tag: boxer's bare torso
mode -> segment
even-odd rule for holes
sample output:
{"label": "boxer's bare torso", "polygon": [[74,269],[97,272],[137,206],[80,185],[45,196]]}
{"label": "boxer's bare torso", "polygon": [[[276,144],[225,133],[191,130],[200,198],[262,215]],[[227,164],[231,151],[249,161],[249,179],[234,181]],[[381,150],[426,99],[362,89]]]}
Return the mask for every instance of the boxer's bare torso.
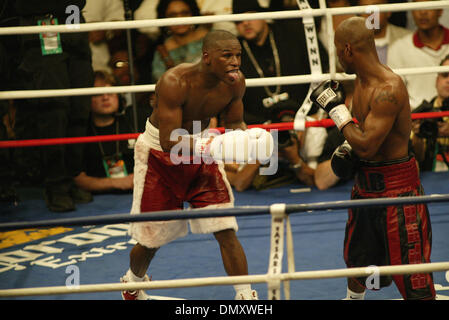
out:
{"label": "boxer's bare torso", "polygon": [[168,140],[172,131],[181,128],[193,133],[193,121],[201,121],[201,130],[207,128],[211,118],[219,116],[226,128],[235,129],[239,128],[246,129],[243,120],[243,107],[242,98],[246,89],[244,75],[239,71],[240,63],[241,48],[238,41],[224,40],[219,42],[217,49],[211,52],[206,58],[194,64],[188,63],[181,64],[167,71],[156,84],[156,99],[155,108],[150,118],[150,122],[159,129],[161,146],[165,152],[178,142]]}
{"label": "boxer's bare torso", "polygon": [[[360,128],[364,135],[371,135],[376,136],[371,140],[374,145],[372,147],[377,149],[376,153],[368,156],[366,160],[380,161],[384,161],[403,158],[408,155],[408,143],[411,127],[411,122],[409,100],[406,88],[400,77],[394,73],[388,68],[381,66],[377,76],[366,79],[356,78],[353,99],[352,112],[357,121]],[[345,129],[345,135],[350,133],[350,129]]]}

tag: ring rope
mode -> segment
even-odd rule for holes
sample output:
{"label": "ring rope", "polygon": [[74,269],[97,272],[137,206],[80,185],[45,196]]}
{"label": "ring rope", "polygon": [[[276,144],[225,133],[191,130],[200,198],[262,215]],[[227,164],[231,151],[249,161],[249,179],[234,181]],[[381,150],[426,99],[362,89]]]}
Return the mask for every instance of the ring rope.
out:
{"label": "ring rope", "polygon": [[[156,280],[148,282],[96,284],[73,286],[63,286],[43,287],[12,289],[4,289],[0,290],[0,297],[28,296],[35,295],[47,295],[66,294],[85,293],[133,290],[167,289],[171,288],[190,287],[220,285],[229,285],[250,283],[265,283],[270,280],[267,274],[259,275],[237,276],[211,277],[183,279],[161,280]],[[283,273],[276,276],[280,281],[293,280],[307,280],[336,278],[359,277],[367,276],[372,273],[372,267],[362,267],[360,268],[332,269],[324,270],[305,271],[290,273]],[[449,262],[437,262],[433,263],[428,263],[405,265],[383,266],[378,266],[379,276],[436,272],[449,270]]]}
{"label": "ring rope", "polygon": [[[144,92],[154,92],[155,88],[155,84],[147,84],[145,85],[103,87],[97,87],[62,89],[30,90],[20,90],[4,91],[0,92],[0,100],[12,99],[56,97],[67,96],[93,95],[111,93]],[[342,81],[355,79],[355,75],[349,75],[345,73],[336,73],[334,78],[330,73],[325,73],[321,74],[313,74],[276,77],[256,78],[245,79],[247,87],[257,87],[271,85],[286,85],[301,84],[319,82],[331,79]],[[403,76],[410,75],[449,72],[449,66],[432,66],[430,67],[402,68],[398,69],[393,69],[397,74]]]}
{"label": "ring rope", "polygon": [[[102,142],[137,139],[140,133],[127,133],[125,134],[105,135],[80,137],[58,138],[39,139],[19,140],[8,140],[0,141],[0,148],[6,148],[29,147],[54,145],[69,144],[85,143]],[[275,130],[282,131],[294,129],[294,122],[285,122],[281,123],[249,125],[248,128],[253,128],[257,127],[269,130]],[[415,113],[411,115],[412,120],[431,118],[440,118],[449,116],[449,111],[443,111],[439,112]],[[336,126],[332,119],[321,119],[323,120],[306,121],[305,126],[306,128],[311,127],[322,127],[326,128]],[[226,129],[222,127],[214,129],[222,132]]]}
{"label": "ring rope", "polygon": [[[64,226],[76,226],[125,223],[133,222],[158,221],[218,217],[225,216],[245,216],[266,214],[270,214],[273,206],[277,204],[272,205],[256,206],[239,206],[232,208],[215,208],[212,210],[201,208],[192,209],[187,211],[183,210],[171,210],[147,212],[136,214],[111,214],[96,216],[42,220],[34,221],[25,221],[0,223],[0,232],[11,230],[33,228]],[[432,195],[389,198],[364,199],[356,200],[350,200],[297,204],[285,204],[285,214],[308,212],[309,211],[324,211],[367,207],[390,206],[395,205],[446,202],[449,202],[449,194],[432,194]]]}
{"label": "ring rope", "polygon": [[[203,16],[154,19],[127,21],[101,22],[76,24],[45,26],[34,26],[4,27],[0,28],[0,35],[23,34],[32,34],[48,32],[70,33],[103,30],[131,29],[153,27],[161,27],[173,25],[196,24],[208,24],[218,22],[253,20],[280,19],[291,19],[330,15],[357,14],[366,13],[371,6],[354,6],[352,7],[326,8],[314,9],[277,11],[257,13],[230,14]],[[424,9],[441,9],[449,7],[449,1],[429,1],[403,4],[401,3],[376,5],[380,12],[389,12]]]}

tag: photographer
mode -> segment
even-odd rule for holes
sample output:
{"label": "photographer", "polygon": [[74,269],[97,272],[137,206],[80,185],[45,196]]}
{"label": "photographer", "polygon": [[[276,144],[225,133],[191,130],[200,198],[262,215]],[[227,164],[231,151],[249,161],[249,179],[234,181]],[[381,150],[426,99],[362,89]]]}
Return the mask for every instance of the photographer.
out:
{"label": "photographer", "polygon": [[[426,171],[448,171],[449,165],[449,117],[415,120],[412,123],[412,129],[411,140],[415,154],[421,170]],[[436,84],[437,96],[433,98],[429,103],[425,99],[422,104],[412,112],[414,113],[425,112],[449,111],[449,73],[441,73],[437,75]],[[440,63],[441,67],[449,65],[449,54]]]}
{"label": "photographer", "polygon": [[[318,128],[312,127],[304,131],[279,131],[278,137],[279,164],[282,168],[282,164],[287,165],[290,170],[299,181],[309,186],[314,186],[314,174],[318,157],[321,153],[327,134],[325,128]],[[287,100],[278,103],[272,107],[272,123],[289,122],[293,122],[298,108],[293,101]],[[312,107],[307,118],[308,121],[316,120],[317,116],[317,111],[316,107]]]}

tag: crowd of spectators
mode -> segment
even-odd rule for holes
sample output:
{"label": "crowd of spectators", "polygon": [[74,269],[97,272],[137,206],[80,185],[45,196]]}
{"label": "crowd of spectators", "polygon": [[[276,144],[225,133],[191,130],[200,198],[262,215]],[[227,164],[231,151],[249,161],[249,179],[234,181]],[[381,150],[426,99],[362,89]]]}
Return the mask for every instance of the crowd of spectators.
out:
{"label": "crowd of spectators", "polygon": [[[59,33],[51,39],[41,34],[4,37],[0,45],[1,90],[56,89],[123,85],[155,84],[166,70],[181,63],[195,61],[201,57],[202,40],[210,29],[225,29],[238,36],[242,46],[242,61],[241,70],[247,79],[310,74],[309,52],[301,19],[255,20],[194,25],[185,25],[124,30],[102,30],[85,33]],[[0,201],[15,203],[20,200],[14,185],[39,184],[44,187],[44,198],[50,211],[61,212],[75,210],[77,202],[89,202],[97,192],[132,192],[133,141],[64,145],[35,148],[0,149]],[[34,99],[0,100],[0,139],[56,138],[120,133],[143,132],[147,117],[152,113],[153,94],[148,92]],[[245,13],[296,9],[296,1],[278,0],[77,0],[13,1],[1,0],[1,26],[34,25],[47,23],[64,24],[67,20],[66,7],[74,4],[81,9],[80,22],[104,22]],[[227,164],[225,168],[232,186],[239,192],[253,187],[258,190],[291,183],[298,183],[324,190],[339,183],[340,179],[333,174],[330,164],[332,153],[344,139],[335,128],[310,128],[302,132],[279,131],[277,154],[280,169],[272,176],[260,175],[260,163],[244,165]],[[379,60],[393,69],[449,65],[449,20],[443,9],[402,12],[380,12],[374,32]],[[309,84],[247,87],[244,100],[246,124],[256,124],[292,121],[307,95]],[[421,170],[448,170],[448,118],[442,118],[432,130],[433,136],[425,136],[423,121],[415,121],[410,145],[420,164]],[[449,73],[403,76],[414,112],[449,109]],[[316,24],[322,73],[329,72],[329,38],[327,20],[316,17]],[[326,6],[333,7],[380,5],[399,1],[377,0],[326,0]],[[313,107],[307,114],[307,120],[318,120],[325,116]],[[353,15],[336,15],[332,21],[334,31],[340,22]],[[347,92],[347,106],[351,105],[351,81],[343,83]],[[123,164],[120,173],[111,173],[117,163]],[[309,1],[312,7],[318,8],[318,1]],[[362,16],[372,19],[371,11]],[[214,119],[215,125],[220,126],[220,119]]]}

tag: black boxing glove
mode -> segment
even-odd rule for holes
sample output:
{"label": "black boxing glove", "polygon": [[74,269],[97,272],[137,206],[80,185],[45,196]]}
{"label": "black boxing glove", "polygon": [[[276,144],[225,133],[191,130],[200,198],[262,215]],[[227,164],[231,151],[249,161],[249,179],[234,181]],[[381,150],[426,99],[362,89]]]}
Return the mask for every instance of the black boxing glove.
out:
{"label": "black boxing glove", "polygon": [[345,94],[343,86],[339,82],[332,80],[327,80],[323,82],[311,92],[310,98],[313,103],[327,112],[338,128],[341,131],[345,125],[352,121],[352,117],[351,114],[345,105]]}
{"label": "black boxing glove", "polygon": [[353,178],[355,174],[357,169],[358,157],[354,153],[349,143],[345,140],[343,144],[336,148],[331,158],[331,166],[334,174],[340,178],[344,179],[348,179]]}

